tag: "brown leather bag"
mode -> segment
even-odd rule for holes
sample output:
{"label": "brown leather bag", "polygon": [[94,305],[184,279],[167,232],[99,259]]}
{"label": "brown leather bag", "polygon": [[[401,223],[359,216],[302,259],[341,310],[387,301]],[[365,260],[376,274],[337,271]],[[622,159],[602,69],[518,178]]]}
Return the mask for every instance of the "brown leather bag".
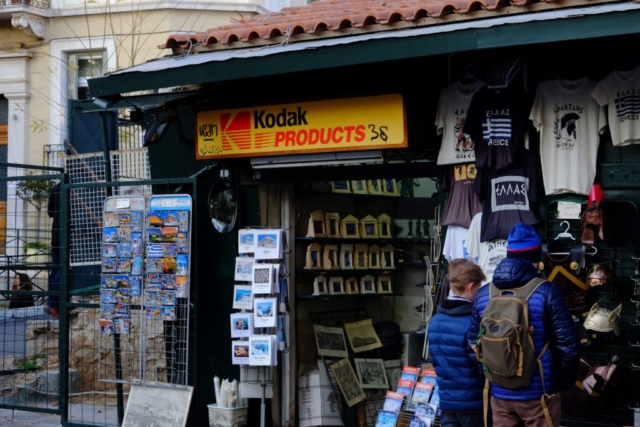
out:
{"label": "brown leather bag", "polygon": [[582,216],[581,223],[583,230],[581,240],[586,246],[592,246],[594,243],[596,231],[600,239],[604,241],[603,228],[603,211],[596,202],[593,202],[591,206],[585,210]]}

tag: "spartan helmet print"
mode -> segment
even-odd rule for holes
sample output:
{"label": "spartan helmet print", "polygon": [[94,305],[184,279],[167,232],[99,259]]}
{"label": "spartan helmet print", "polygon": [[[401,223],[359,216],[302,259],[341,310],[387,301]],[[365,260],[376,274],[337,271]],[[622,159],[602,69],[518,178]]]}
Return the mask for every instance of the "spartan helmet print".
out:
{"label": "spartan helmet print", "polygon": [[577,136],[576,129],[576,121],[580,119],[579,115],[575,113],[568,113],[561,118],[561,131],[564,137],[565,134],[567,139],[576,140]]}

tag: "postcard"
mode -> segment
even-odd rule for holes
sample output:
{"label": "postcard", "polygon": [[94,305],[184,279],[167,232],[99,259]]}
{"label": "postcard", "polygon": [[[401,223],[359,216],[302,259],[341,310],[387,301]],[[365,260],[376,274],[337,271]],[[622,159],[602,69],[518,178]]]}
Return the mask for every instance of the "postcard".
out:
{"label": "postcard", "polygon": [[247,229],[240,229],[238,232],[238,253],[242,254],[247,253],[254,253],[256,248],[255,243],[255,230]]}
{"label": "postcard", "polygon": [[249,341],[232,341],[232,364],[237,365],[249,365]]}
{"label": "postcard", "polygon": [[143,260],[143,259],[142,255],[137,255],[133,257],[132,261],[130,274],[134,275],[138,275],[142,274]]}
{"label": "postcard", "polygon": [[177,269],[177,262],[175,257],[163,257],[161,260],[161,272],[165,274],[175,274]]}
{"label": "postcard", "polygon": [[117,243],[118,239],[118,237],[117,228],[113,227],[108,227],[103,229],[103,243]]}
{"label": "postcard", "polygon": [[122,288],[118,288],[114,290],[115,294],[115,302],[118,303],[124,303],[129,304],[130,302],[131,291],[130,289]]}
{"label": "postcard", "polygon": [[118,246],[117,253],[118,257],[130,257],[132,253],[131,242],[123,242],[118,244]]}
{"label": "postcard", "polygon": [[355,353],[366,351],[382,347],[381,341],[373,328],[371,319],[367,319],[356,322],[348,323],[344,325],[350,345]]}
{"label": "postcard", "polygon": [[147,223],[148,227],[150,227],[159,228],[164,226],[164,219],[160,212],[149,212],[147,215]]}
{"label": "postcard", "polygon": [[255,247],[254,258],[257,260],[275,260],[282,259],[283,255],[282,240],[282,230],[276,229],[273,230],[269,229],[267,230],[255,230],[256,248]]}
{"label": "postcard", "polygon": [[187,232],[189,229],[189,211],[178,211],[178,225],[179,231],[183,232]]}
{"label": "postcard", "polygon": [[348,358],[344,358],[337,362],[332,364],[329,368],[333,373],[336,381],[348,406],[351,407],[367,398],[366,397],[364,392]]}
{"label": "postcard", "polygon": [[431,403],[425,403],[421,402],[416,405],[415,416],[419,417],[423,421],[429,420],[433,422],[435,420],[436,414],[438,409],[437,404]]}
{"label": "postcard", "polygon": [[130,322],[128,318],[114,318],[113,322],[114,332],[116,334],[129,334],[129,328]]}
{"label": "postcard", "polygon": [[112,227],[117,227],[119,226],[119,222],[118,218],[117,213],[113,212],[109,212],[104,214],[103,219],[103,226],[111,228]]}
{"label": "postcard", "polygon": [[176,258],[177,267],[176,274],[179,276],[188,276],[189,269],[188,262],[188,255],[186,254],[179,254]]}
{"label": "postcard", "polygon": [[161,229],[154,228],[151,228],[147,229],[147,238],[150,243],[161,243],[165,240],[163,240],[163,235]]}
{"label": "postcard", "polygon": [[158,317],[160,317],[162,313],[162,307],[160,306],[146,306],[144,314],[145,318],[150,319]]}
{"label": "postcard", "polygon": [[233,303],[232,308],[236,309],[240,309],[251,310],[254,308],[253,303],[252,286],[246,285],[234,285],[234,292]]}
{"label": "postcard", "polygon": [[275,344],[278,338],[274,335],[254,335],[249,338],[249,365],[254,366],[274,366]]}
{"label": "postcard", "polygon": [[162,227],[161,230],[163,238],[163,242],[168,243],[174,243],[176,242],[178,230],[177,227]]}
{"label": "postcard", "polygon": [[176,320],[175,306],[162,306],[161,309],[161,316],[164,321],[172,321]]}
{"label": "postcard", "polygon": [[117,214],[120,227],[121,226],[130,226],[131,222],[131,217],[129,212],[118,212]]}
{"label": "postcard", "polygon": [[161,288],[161,276],[163,275],[156,273],[147,273],[145,277],[145,287],[156,288]]}
{"label": "postcard", "polygon": [[115,289],[101,289],[100,292],[100,300],[101,304],[115,304],[116,302]]}
{"label": "postcard", "polygon": [[131,253],[134,254],[141,254],[142,252],[142,233],[140,232],[132,232],[131,237]]}
{"label": "postcard", "polygon": [[147,258],[146,261],[146,266],[145,268],[146,272],[151,273],[162,273],[162,259],[156,258]]}
{"label": "postcard", "polygon": [[116,257],[117,255],[117,244],[115,244],[109,243],[111,244],[103,244],[102,249],[102,256],[105,257],[109,258]]}
{"label": "postcard", "polygon": [[384,361],[381,359],[374,359],[354,358],[354,361],[356,369],[362,388],[384,389],[388,389],[389,387]]}
{"label": "postcard", "polygon": [[116,272],[119,273],[130,273],[131,271],[131,259],[129,258],[117,258],[116,261]]}
{"label": "postcard", "polygon": [[236,257],[235,265],[235,269],[234,280],[239,281],[253,281],[253,270],[254,258],[250,257]]}
{"label": "postcard", "polygon": [[230,313],[231,325],[231,338],[242,338],[251,336],[253,332],[252,323],[252,313]]}
{"label": "postcard", "polygon": [[112,275],[106,274],[107,275],[102,275],[101,280],[101,287],[104,288],[116,288],[117,286],[117,282],[115,276],[116,275]]}
{"label": "postcard", "polygon": [[189,245],[187,234],[186,232],[180,232],[178,233],[177,242],[177,247],[178,253],[188,253]]}
{"label": "postcard", "polygon": [[133,227],[137,227],[141,228],[142,226],[142,216],[143,212],[141,211],[132,211],[130,212],[131,220],[131,226]]}
{"label": "postcard", "polygon": [[118,242],[131,242],[131,232],[132,234],[131,228],[127,227],[122,227],[122,226],[117,228],[117,238]]}
{"label": "postcard", "polygon": [[189,295],[189,284],[188,277],[184,276],[176,276],[174,284],[175,284],[175,288],[177,292],[176,294],[177,298],[187,298]]}
{"label": "postcard", "polygon": [[123,274],[112,275],[114,282],[115,280],[115,288],[119,288],[130,289],[130,280],[129,275]]}
{"label": "postcard", "polygon": [[130,312],[130,309],[129,304],[122,303],[119,303],[115,304],[115,317],[128,317]]}
{"label": "postcard", "polygon": [[141,282],[141,276],[130,276],[129,278],[131,289],[131,294],[133,297],[137,297],[141,295],[141,291],[142,287]]}
{"label": "postcard", "polygon": [[277,298],[254,298],[254,328],[275,327],[277,318]]}
{"label": "postcard", "polygon": [[160,289],[159,294],[161,305],[170,306],[174,306],[176,303],[176,291],[170,290],[161,290]]}
{"label": "postcard", "polygon": [[401,410],[404,399],[404,395],[400,393],[391,391],[387,391],[385,399],[383,406],[383,410],[395,412],[399,412]]}
{"label": "postcard", "polygon": [[269,294],[273,293],[273,283],[274,279],[273,270],[273,264],[261,264],[253,263],[253,277],[252,281],[253,285],[253,295],[262,294]]}
{"label": "postcard", "polygon": [[116,271],[116,259],[104,258],[102,262],[102,272],[105,273],[115,273]]}
{"label": "postcard", "polygon": [[101,304],[100,307],[100,319],[113,320],[113,319],[115,312],[115,304]]}
{"label": "postcard", "polygon": [[177,248],[176,244],[172,243],[162,244],[162,256],[173,257],[177,256]]}
{"label": "postcard", "polygon": [[161,302],[160,291],[158,290],[150,289],[146,289],[145,292],[144,306],[158,306],[162,305]]}
{"label": "postcard", "polygon": [[172,227],[175,227],[179,225],[177,211],[163,211],[162,214],[164,218],[163,219],[163,224],[166,228],[168,226]]}
{"label": "postcard", "polygon": [[107,319],[99,319],[98,321],[100,328],[101,332],[105,334],[109,334],[109,335],[114,333],[114,325],[113,320]]}
{"label": "postcard", "polygon": [[176,276],[168,274],[161,274],[160,277],[160,281],[161,289],[166,290],[175,290],[176,288]]}
{"label": "postcard", "polygon": [[398,419],[398,413],[393,411],[383,410],[378,410],[378,416],[376,422],[375,427],[395,427]]}
{"label": "postcard", "polygon": [[348,351],[343,329],[338,327],[329,327],[318,325],[313,325],[317,347],[318,355],[332,357],[348,357]]}

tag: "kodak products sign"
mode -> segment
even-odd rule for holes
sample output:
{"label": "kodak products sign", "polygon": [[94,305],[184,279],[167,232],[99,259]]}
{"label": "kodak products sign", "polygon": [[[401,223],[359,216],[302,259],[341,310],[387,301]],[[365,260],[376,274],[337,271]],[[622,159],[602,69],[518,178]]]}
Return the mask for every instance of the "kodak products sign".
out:
{"label": "kodak products sign", "polygon": [[250,157],[321,152],[350,151],[407,147],[405,114],[402,96],[398,94],[388,95],[276,105],[215,111],[204,111],[197,114],[197,136],[196,155],[198,159],[233,157]]}

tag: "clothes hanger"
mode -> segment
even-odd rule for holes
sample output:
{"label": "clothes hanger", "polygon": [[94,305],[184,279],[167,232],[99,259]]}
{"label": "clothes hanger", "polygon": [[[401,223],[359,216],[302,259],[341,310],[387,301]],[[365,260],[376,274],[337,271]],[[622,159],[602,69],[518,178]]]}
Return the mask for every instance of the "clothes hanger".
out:
{"label": "clothes hanger", "polygon": [[562,221],[560,224],[561,227],[564,224],[566,224],[566,228],[564,232],[559,233],[554,240],[558,240],[562,238],[569,238],[574,241],[576,240],[570,232],[569,234],[570,225],[568,221]]}
{"label": "clothes hanger", "polygon": [[465,67],[465,73],[466,73],[461,80],[461,83],[466,84],[471,84],[476,83],[477,79],[474,74],[474,66],[471,64],[467,64]]}

